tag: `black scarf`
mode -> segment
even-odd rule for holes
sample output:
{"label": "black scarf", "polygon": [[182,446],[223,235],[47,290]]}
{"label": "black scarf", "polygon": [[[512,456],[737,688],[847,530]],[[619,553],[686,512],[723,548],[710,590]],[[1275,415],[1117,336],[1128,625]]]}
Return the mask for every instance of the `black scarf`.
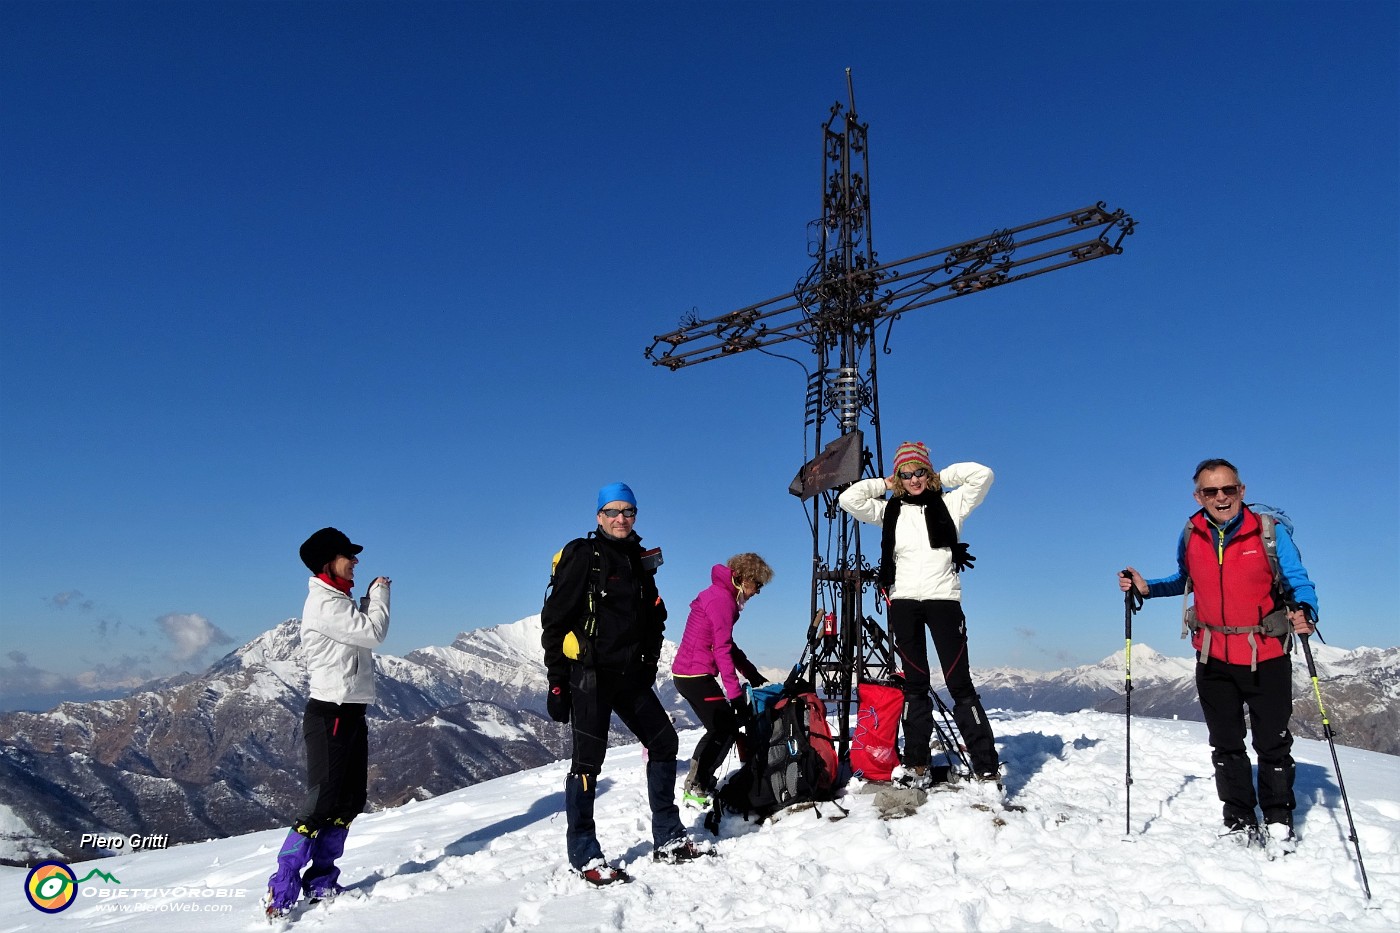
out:
{"label": "black scarf", "polygon": [[921,493],[893,499],[887,504],[883,520],[881,542],[881,557],[879,571],[879,585],[888,592],[895,582],[895,566],[894,557],[895,529],[902,506],[906,501],[911,504],[924,506],[930,546],[934,548],[950,548],[958,542],[957,529],[939,491],[928,489]]}

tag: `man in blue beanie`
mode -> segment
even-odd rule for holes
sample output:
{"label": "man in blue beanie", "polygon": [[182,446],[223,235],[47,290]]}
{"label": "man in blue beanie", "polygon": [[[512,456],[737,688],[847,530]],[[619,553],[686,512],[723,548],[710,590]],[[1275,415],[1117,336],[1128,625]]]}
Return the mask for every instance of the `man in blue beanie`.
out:
{"label": "man in blue beanie", "polygon": [[588,882],[597,886],[630,879],[624,871],[606,861],[596,835],[594,813],[597,779],[603,765],[612,713],[641,741],[647,751],[647,781],[655,860],[677,864],[713,852],[700,849],[686,834],[674,796],[679,738],[654,689],[667,610],[654,583],[659,551],[643,552],[635,527],[637,498],[624,482],[602,486],[597,497],[596,530],[565,545],[556,563],[551,591],[542,610],[542,644],[549,681],[547,707],[553,720],[572,723],[573,757],[566,783],[567,851],[571,866]]}

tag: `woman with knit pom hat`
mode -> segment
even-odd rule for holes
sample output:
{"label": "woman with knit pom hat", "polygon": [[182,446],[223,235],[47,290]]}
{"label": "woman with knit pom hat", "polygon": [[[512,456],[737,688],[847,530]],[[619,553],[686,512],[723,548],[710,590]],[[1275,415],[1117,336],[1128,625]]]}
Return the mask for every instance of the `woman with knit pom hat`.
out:
{"label": "woman with knit pom hat", "polygon": [[965,617],[961,607],[960,571],[972,568],[974,558],[959,537],[964,520],[983,500],[994,478],[991,468],[972,462],[955,463],[936,471],[924,443],[906,441],[896,450],[892,476],[855,482],[838,497],[841,507],[857,519],[882,528],[879,585],[887,595],[894,642],[905,673],[904,765],[920,775],[927,773],[933,724],[930,671],[925,632],[931,634],[944,679],[954,702],[953,716],[968,750],[974,775],[980,780],[999,783],[1000,767],[994,736],[970,675]]}

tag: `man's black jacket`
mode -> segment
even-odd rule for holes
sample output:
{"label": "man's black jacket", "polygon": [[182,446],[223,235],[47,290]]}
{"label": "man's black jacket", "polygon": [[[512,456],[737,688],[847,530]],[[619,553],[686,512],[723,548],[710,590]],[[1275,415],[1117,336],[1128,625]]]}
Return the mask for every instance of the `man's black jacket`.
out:
{"label": "man's black jacket", "polygon": [[[615,672],[652,672],[659,657],[667,612],[655,584],[655,573],[642,567],[640,537],[634,533],[622,541],[611,537],[600,529],[586,537],[575,539],[565,546],[555,571],[553,586],[542,610],[542,642],[550,684],[567,683],[570,659],[565,656],[563,645],[567,633],[574,632],[582,648],[578,662],[600,670]],[[598,587],[596,603],[596,633],[589,639],[584,626],[590,584]],[[592,580],[595,548],[599,570],[596,581]]]}

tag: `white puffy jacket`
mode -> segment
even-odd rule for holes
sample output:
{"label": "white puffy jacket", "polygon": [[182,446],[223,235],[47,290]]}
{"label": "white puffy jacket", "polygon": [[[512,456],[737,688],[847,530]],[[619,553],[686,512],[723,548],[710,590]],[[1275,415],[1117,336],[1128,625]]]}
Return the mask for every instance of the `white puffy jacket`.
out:
{"label": "white puffy jacket", "polygon": [[374,703],[375,695],[372,649],[383,642],[389,629],[389,588],[383,584],[371,585],[369,592],[357,602],[348,595],[314,576],[309,579],[309,592],[302,615],[301,628],[302,646],[308,667],[310,696],[318,700],[335,703]]}
{"label": "white puffy jacket", "polygon": [[[959,575],[952,567],[951,549],[930,547],[924,507],[906,501],[900,509],[896,527],[894,553],[896,572],[889,598],[926,600],[941,599],[960,600],[961,590]],[[963,521],[981,502],[994,479],[993,470],[977,462],[954,463],[939,471],[939,479],[944,491],[942,499],[960,535]],[[839,505],[858,520],[882,527],[887,503],[885,498],[889,491],[883,478],[861,480],[847,488],[839,497]],[[875,553],[878,561],[879,548],[877,543]]]}

